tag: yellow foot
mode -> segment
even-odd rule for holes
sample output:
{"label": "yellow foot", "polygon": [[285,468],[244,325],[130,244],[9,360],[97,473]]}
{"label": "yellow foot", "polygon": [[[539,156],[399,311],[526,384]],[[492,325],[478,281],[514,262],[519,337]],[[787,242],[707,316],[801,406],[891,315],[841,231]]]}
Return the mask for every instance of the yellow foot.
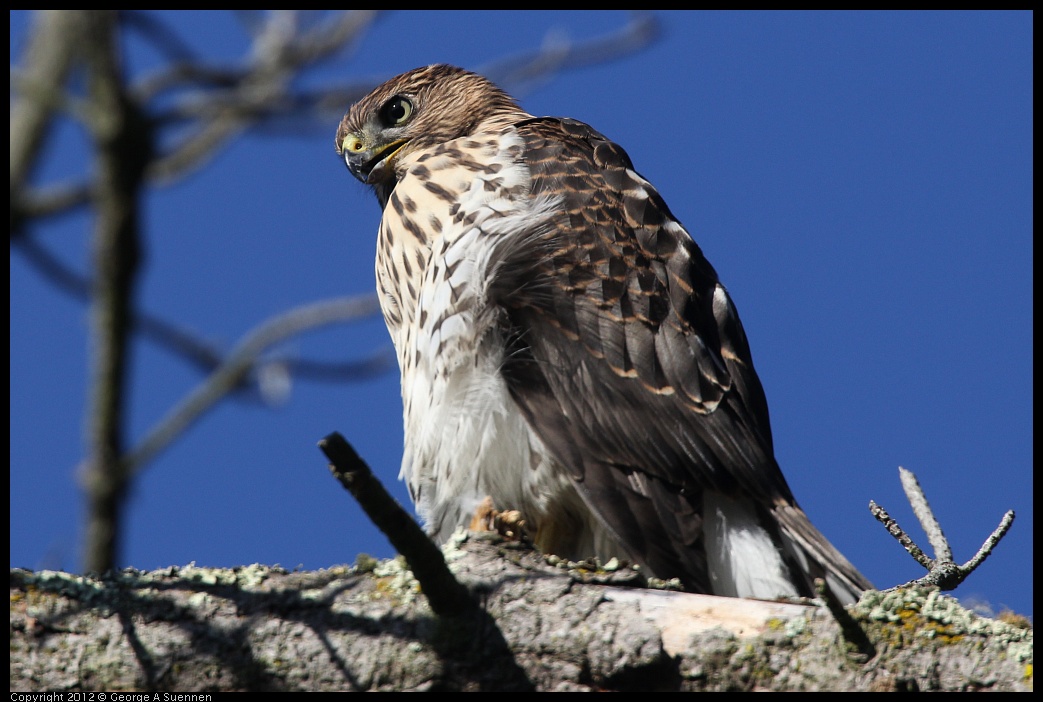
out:
{"label": "yellow foot", "polygon": [[491,497],[486,497],[479,505],[474,514],[468,527],[469,531],[489,531],[496,532],[506,539],[514,541],[528,541],[526,530],[526,523],[521,514],[518,510],[497,511]]}

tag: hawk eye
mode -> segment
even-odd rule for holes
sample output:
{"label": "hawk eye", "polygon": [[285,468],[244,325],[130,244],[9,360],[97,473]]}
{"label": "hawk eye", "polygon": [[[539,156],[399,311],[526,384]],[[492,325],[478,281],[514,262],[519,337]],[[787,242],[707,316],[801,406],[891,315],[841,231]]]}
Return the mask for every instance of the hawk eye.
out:
{"label": "hawk eye", "polygon": [[394,96],[384,104],[381,108],[379,116],[382,123],[387,126],[400,126],[406,123],[412,116],[414,109],[412,104],[407,98],[400,96]]}

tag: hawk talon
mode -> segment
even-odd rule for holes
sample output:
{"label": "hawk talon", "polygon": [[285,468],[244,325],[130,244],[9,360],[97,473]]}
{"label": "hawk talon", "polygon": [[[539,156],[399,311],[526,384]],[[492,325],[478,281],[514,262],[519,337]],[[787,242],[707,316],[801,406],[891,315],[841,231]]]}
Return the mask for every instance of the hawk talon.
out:
{"label": "hawk talon", "polygon": [[476,509],[468,526],[468,531],[479,532],[492,532],[509,541],[516,541],[531,545],[531,540],[525,531],[526,523],[520,511],[516,510],[499,511],[495,509],[494,503],[491,497],[486,497]]}

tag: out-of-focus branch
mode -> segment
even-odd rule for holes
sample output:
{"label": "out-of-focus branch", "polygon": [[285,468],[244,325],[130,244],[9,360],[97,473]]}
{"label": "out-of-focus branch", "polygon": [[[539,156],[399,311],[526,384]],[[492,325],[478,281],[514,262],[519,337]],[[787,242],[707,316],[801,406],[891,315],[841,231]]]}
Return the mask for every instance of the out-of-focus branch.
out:
{"label": "out-of-focus branch", "polygon": [[587,41],[573,42],[560,30],[553,30],[546,35],[543,45],[538,49],[496,61],[482,68],[480,72],[515,95],[521,94],[529,87],[549,80],[562,71],[603,63],[637,52],[653,43],[661,33],[660,22],[652,15],[634,11],[627,24],[617,31]]}
{"label": "out-of-focus branch", "polygon": [[160,115],[161,119],[169,120],[172,114],[197,117],[196,127],[164,156],[155,162],[150,170],[151,177],[161,182],[178,178],[206,164],[222,145],[251,125],[283,112],[286,105],[297,106],[291,98],[293,81],[304,67],[326,60],[343,49],[348,42],[358,37],[376,16],[374,12],[365,11],[340,13],[330,20],[303,31],[297,31],[296,12],[286,11],[271,14],[255,36],[252,59],[240,78],[224,91],[211,91],[180,101],[172,113]]}
{"label": "out-of-focus branch", "polygon": [[151,158],[152,130],[138,106],[125,93],[117,39],[117,16],[115,11],[78,11],[83,31],[79,38],[87,70],[90,115],[86,125],[93,141],[96,159],[96,218],[93,238],[94,286],[91,317],[92,354],[87,421],[89,446],[85,482],[89,502],[84,567],[88,572],[104,572],[115,567],[118,562],[120,527],[129,477],[122,468],[124,417],[134,289],[140,261],[139,202],[145,170]]}
{"label": "out-of-focus branch", "polygon": [[[212,373],[225,362],[227,351],[207,341],[200,335],[156,315],[137,310],[131,310],[131,323],[135,332],[204,373]],[[265,360],[265,365],[280,365],[296,378],[333,382],[357,381],[385,371],[393,363],[386,348],[362,359],[351,361],[326,361],[304,358],[290,354],[270,356]],[[32,237],[22,237],[12,243],[33,267],[60,290],[84,301],[90,301],[93,282],[68,266]],[[378,312],[375,295],[371,295],[372,305],[364,307],[357,318],[348,312],[330,324],[352,322]],[[248,381],[256,374],[250,373],[236,390],[254,388],[256,384]]]}
{"label": "out-of-focus branch", "polygon": [[[10,222],[12,237],[19,228],[22,214],[17,206],[18,196],[36,161],[49,130],[54,112],[53,101],[23,94],[12,97],[10,112]],[[76,16],[57,10],[41,11],[33,26],[25,53],[22,76],[24,81],[40,86],[42,90],[59,92],[72,62],[74,42],[68,39],[75,32]]]}
{"label": "out-of-focus branch", "polygon": [[[325,301],[294,309],[267,321],[248,334],[244,338],[217,369],[149,431],[145,439],[124,457],[123,464],[128,474],[135,474],[201,417],[205,412],[242,383],[247,374],[257,371],[263,352],[273,345],[309,330],[373,314],[377,308],[374,296],[366,295]],[[376,363],[387,363],[386,359],[375,359]]]}

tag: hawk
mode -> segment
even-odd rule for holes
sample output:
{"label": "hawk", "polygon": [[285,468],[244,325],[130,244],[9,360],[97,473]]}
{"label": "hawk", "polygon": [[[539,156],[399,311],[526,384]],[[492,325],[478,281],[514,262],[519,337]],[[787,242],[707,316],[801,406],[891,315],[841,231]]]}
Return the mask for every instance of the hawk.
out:
{"label": "hawk", "polygon": [[353,176],[372,187],[383,211],[378,233],[376,276],[381,308],[397,353],[401,374],[405,443],[401,475],[431,536],[443,541],[489,497],[498,509],[517,510],[540,550],[574,560],[588,557],[629,559],[661,579],[678,578],[688,591],[750,597],[814,596],[813,579],[820,576],[843,602],[853,601],[871,584],[818,532],[798,505],[774,457],[768,409],[736,308],[709,262],[653,186],[635,171],[627,152],[588,125],[572,119],[534,116],[486,78],[450,65],[430,65],[393,77],[351,107],[337,129],[336,147]]}

